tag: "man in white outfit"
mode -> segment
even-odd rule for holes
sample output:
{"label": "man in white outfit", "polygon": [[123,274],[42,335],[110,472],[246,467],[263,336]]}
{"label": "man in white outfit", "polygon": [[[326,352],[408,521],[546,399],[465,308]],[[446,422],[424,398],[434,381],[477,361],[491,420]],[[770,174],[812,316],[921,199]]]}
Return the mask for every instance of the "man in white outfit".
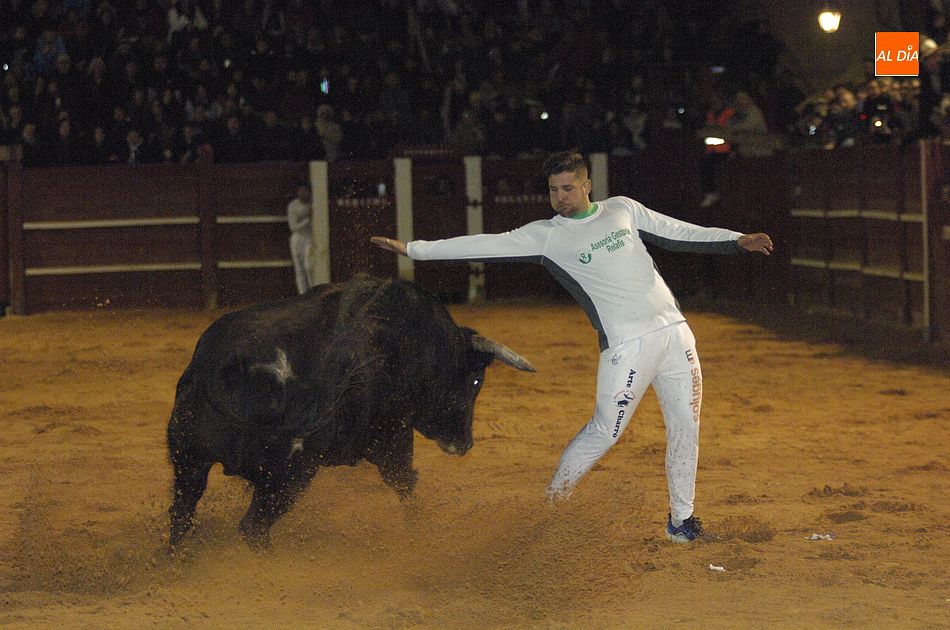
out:
{"label": "man in white outfit", "polygon": [[652,384],[662,407],[667,436],[666,468],[670,505],[666,534],[674,542],[690,542],[702,536],[702,523],[693,514],[702,387],[702,376],[695,340],[673,296],[657,270],[643,242],[671,250],[707,253],[772,252],[772,242],[767,234],[743,234],[719,228],[700,227],[659,214],[627,197],[612,197],[594,204],[589,200],[592,184],[586,159],[576,152],[561,152],[548,157],[543,170],[548,182],[551,205],[558,215],[548,220],[536,221],[506,233],[466,236],[436,241],[413,241],[407,244],[391,238],[372,237],[374,244],[417,260],[532,261],[542,264],[581,304],[599,335],[600,349],[595,414],[565,448],[547,492],[552,500],[568,498],[577,483],[620,438],[648,386]]}
{"label": "man in white outfit", "polygon": [[295,272],[295,277],[298,293],[302,294],[311,287],[311,282],[309,266],[309,259],[312,241],[311,226],[311,193],[308,185],[303,183],[297,186],[295,198],[288,203],[287,212],[288,224],[290,231],[289,245]]}

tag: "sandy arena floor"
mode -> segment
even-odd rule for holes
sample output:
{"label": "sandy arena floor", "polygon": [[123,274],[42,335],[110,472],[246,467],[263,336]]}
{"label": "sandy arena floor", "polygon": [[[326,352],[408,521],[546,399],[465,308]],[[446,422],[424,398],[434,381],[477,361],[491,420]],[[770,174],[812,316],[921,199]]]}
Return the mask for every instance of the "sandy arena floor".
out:
{"label": "sandy arena floor", "polygon": [[[246,548],[235,530],[250,498],[244,483],[213,468],[209,490],[199,505],[197,529],[181,559],[165,554],[171,471],[166,459],[164,433],[176,383],[202,330],[220,313],[156,312],[61,313],[0,320],[0,628],[667,628],[679,623],[692,628],[950,628],[950,375],[934,369],[859,358],[834,345],[789,341],[753,324],[707,313],[691,315],[706,378],[697,512],[721,540],[683,547],[666,543],[661,530],[667,513],[662,419],[651,392],[620,442],[583,481],[569,503],[550,508],[543,493],[562,448],[591,413],[597,352],[594,332],[576,306],[453,307],[455,319],[521,351],[540,368],[535,375],[493,365],[477,405],[474,450],[459,459],[417,435],[418,511],[408,514],[369,465],[322,470],[297,505],[273,530],[274,550],[261,555]],[[812,534],[833,534],[834,540],[808,540]]]}

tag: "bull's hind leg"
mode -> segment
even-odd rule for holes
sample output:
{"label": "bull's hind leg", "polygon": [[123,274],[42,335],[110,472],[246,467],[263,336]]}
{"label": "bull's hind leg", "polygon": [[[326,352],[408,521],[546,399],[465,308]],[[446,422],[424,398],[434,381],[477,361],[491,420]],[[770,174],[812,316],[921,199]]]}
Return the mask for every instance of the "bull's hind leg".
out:
{"label": "bull's hind leg", "polygon": [[252,482],[254,486],[254,493],[249,509],[241,521],[239,531],[250,546],[260,548],[270,547],[270,529],[279,517],[288,511],[293,503],[315,474],[317,467],[288,466],[284,465],[280,469],[266,472],[258,479]]}
{"label": "bull's hind leg", "polygon": [[173,461],[174,471],[174,498],[169,509],[170,521],[170,545],[177,546],[193,525],[193,518],[197,503],[206,489],[208,476],[212,464],[205,462],[194,462],[179,454]]}
{"label": "bull's hind leg", "polygon": [[195,410],[200,407],[195,401],[193,393],[194,382],[189,378],[189,368],[179,381],[176,396],[175,405],[167,429],[167,442],[169,459],[173,467],[174,480],[173,487],[173,499],[169,508],[170,524],[170,543],[174,548],[191,529],[197,503],[206,490],[208,474],[213,463],[203,447],[196,430],[199,420]]}

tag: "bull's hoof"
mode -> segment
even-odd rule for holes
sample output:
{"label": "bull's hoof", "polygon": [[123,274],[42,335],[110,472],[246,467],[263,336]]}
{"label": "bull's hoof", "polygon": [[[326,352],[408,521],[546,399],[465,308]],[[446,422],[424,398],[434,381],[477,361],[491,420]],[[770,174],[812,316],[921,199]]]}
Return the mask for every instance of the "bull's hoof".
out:
{"label": "bull's hoof", "polygon": [[176,544],[174,545],[169,545],[165,550],[165,557],[172,561],[181,561],[195,557],[194,556],[194,550],[186,545],[180,544]]}
{"label": "bull's hoof", "polygon": [[239,532],[242,537],[250,548],[259,551],[266,551],[272,548],[269,531],[252,524],[242,521],[239,527]]}
{"label": "bull's hoof", "polygon": [[172,524],[169,534],[169,545],[173,549],[181,545],[182,542],[195,526],[191,519],[186,520],[180,520]]}
{"label": "bull's hoof", "polygon": [[244,535],[244,539],[247,545],[252,549],[259,552],[265,552],[271,550],[272,546],[269,535],[267,533],[262,535],[256,535],[252,536],[248,535]]}

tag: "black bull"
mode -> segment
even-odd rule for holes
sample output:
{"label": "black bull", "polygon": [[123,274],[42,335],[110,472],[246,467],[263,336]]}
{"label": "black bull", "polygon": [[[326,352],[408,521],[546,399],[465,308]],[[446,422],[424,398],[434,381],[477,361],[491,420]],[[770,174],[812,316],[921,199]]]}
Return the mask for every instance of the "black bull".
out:
{"label": "black bull", "polygon": [[519,369],[533,371],[531,364],[508,349],[455,324],[446,309],[416,286],[403,281],[381,280],[363,276],[344,284],[321,285],[305,294],[223,315],[202,334],[190,363],[180,379],[167,433],[170,459],[174,470],[174,495],[170,510],[170,543],[176,546],[191,527],[196,505],[205,490],[210,467],[220,461],[226,474],[246,478],[254,488],[253,499],[238,529],[250,544],[267,545],[271,526],[289,507],[321,466],[354,465],[364,459],[376,465],[384,481],[403,498],[412,492],[417,476],[412,467],[413,429],[436,442],[447,452],[462,455],[471,448],[474,403],[483,381],[485,368],[496,358]]}

